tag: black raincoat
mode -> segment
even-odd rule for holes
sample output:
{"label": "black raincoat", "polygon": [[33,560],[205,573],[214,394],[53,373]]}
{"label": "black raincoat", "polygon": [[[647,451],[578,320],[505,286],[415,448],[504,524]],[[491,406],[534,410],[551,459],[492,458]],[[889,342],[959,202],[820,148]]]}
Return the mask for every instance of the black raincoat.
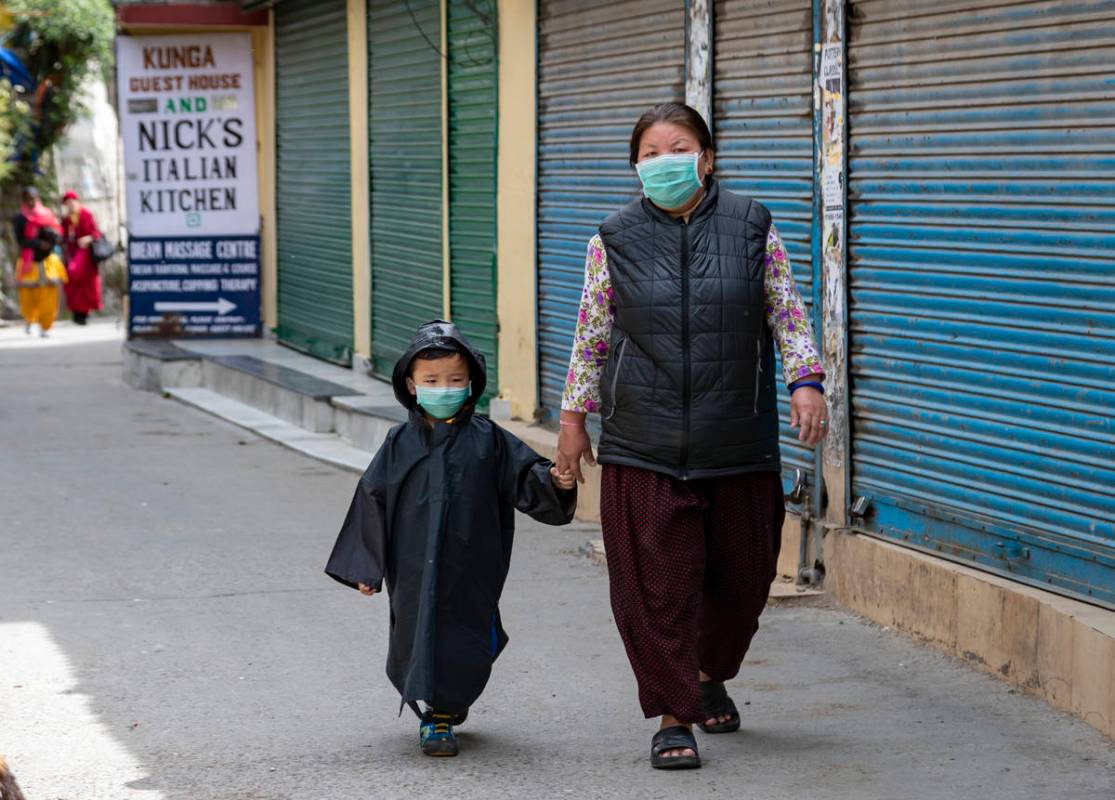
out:
{"label": "black raincoat", "polygon": [[[393,381],[396,397],[410,412],[410,421],[392,429],[361,479],[325,572],[350,588],[362,583],[380,589],[385,581],[389,593],[390,627],[387,674],[406,704],[423,701],[440,711],[465,711],[482,694],[493,663],[508,641],[497,608],[510,563],[516,509],[543,523],[561,526],[573,520],[577,490],[563,491],[553,485],[549,470],[552,464],[490,420],[471,411],[486,387],[485,359],[469,345],[452,324],[438,321],[421,326],[409,350],[395,366]],[[459,351],[470,361],[472,399],[454,421],[429,423],[406,386],[406,375],[416,354],[433,347]]]}

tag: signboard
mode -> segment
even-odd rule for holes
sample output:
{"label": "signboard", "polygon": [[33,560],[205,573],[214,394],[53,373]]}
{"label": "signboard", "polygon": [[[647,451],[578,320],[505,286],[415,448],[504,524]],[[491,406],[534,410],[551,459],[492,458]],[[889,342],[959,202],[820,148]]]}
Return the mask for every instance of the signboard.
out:
{"label": "signboard", "polygon": [[117,37],[119,115],[124,152],[129,254],[130,334],[135,335],[259,335],[259,212],[252,51],[249,33],[203,33],[167,36]]}
{"label": "signboard", "polygon": [[260,332],[259,281],[259,236],[223,236],[218,237],[145,238],[131,236],[128,244],[130,333],[137,336],[258,336]]}

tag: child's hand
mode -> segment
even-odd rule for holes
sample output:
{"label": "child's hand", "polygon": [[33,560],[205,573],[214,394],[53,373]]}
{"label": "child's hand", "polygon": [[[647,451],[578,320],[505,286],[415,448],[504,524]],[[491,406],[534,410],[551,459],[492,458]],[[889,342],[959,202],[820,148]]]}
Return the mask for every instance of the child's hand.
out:
{"label": "child's hand", "polygon": [[576,486],[576,481],[572,471],[560,472],[556,466],[551,468],[550,473],[555,484],[561,489],[567,491],[571,490]]}
{"label": "child's hand", "polygon": [[376,593],[376,589],[362,583],[358,583],[357,587],[360,593],[366,596],[371,596]]}

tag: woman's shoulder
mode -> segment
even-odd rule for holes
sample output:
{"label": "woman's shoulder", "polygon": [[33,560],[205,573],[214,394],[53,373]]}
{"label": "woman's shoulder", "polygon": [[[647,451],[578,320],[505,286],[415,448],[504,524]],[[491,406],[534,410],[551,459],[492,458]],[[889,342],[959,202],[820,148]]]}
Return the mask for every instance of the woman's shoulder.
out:
{"label": "woman's shoulder", "polygon": [[643,204],[643,198],[640,194],[625,205],[611,213],[604,219],[599,228],[599,232],[603,235],[610,235],[621,229],[650,221]]}
{"label": "woman's shoulder", "polygon": [[605,246],[601,235],[598,233],[588,240],[586,259],[586,266],[592,273],[598,273],[607,266],[607,256]]}
{"label": "woman's shoulder", "polygon": [[734,218],[756,222],[769,228],[772,223],[772,215],[765,205],[756,199],[746,195],[738,194],[720,186],[717,207],[718,213],[725,214]]}

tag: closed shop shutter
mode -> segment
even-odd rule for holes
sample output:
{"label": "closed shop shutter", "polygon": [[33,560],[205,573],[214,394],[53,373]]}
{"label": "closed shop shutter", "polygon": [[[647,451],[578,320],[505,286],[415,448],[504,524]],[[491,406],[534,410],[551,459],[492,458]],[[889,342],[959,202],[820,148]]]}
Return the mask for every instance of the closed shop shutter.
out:
{"label": "closed shop shutter", "polygon": [[470,0],[449,0],[447,8],[449,147],[449,228],[452,319],[488,360],[488,395],[498,395],[497,348],[498,325],[496,301],[496,226],[497,76],[496,39],[498,30],[495,3],[477,3]]}
{"label": "closed shop shutter", "polygon": [[873,501],[865,525],[880,534],[1060,590],[1115,604],[1115,405],[1111,389],[1115,352],[1115,108],[1112,67],[1115,62],[1115,2],[951,2],[928,5],[917,0],[864,0],[850,5],[850,309],[854,492]]}
{"label": "closed shop shutter", "polygon": [[419,323],[444,317],[442,219],[442,103],[440,48],[441,16],[438,0],[370,0],[368,14],[372,289],[372,337],[373,371],[388,377],[396,361],[406,350]]}
{"label": "closed shop shutter", "polygon": [[538,329],[541,401],[545,412],[552,415],[559,410],[573,339],[578,304],[583,283],[586,246],[604,218],[640,193],[638,181],[628,162],[628,142],[635,120],[649,107],[660,102],[684,100],[685,4],[679,0],[544,0],[539,3],[538,132]]}
{"label": "closed shop shutter", "polygon": [[[812,0],[722,0],[714,6],[714,137],[717,148],[717,173],[725,188],[761,201],[768,208],[785,243],[798,286],[806,303],[813,309],[814,273],[813,243],[814,215],[812,76]],[[814,470],[814,451],[799,444],[796,431],[789,430],[789,393],[782,388],[779,393],[784,471],[789,477],[796,468],[811,477]],[[814,318],[814,330],[819,331],[819,321]]]}
{"label": "closed shop shutter", "polygon": [[345,0],[287,0],[275,8],[277,253],[278,259],[278,338],[283,342],[310,354],[346,365],[351,364],[353,324],[349,136],[347,84],[348,80]]}

